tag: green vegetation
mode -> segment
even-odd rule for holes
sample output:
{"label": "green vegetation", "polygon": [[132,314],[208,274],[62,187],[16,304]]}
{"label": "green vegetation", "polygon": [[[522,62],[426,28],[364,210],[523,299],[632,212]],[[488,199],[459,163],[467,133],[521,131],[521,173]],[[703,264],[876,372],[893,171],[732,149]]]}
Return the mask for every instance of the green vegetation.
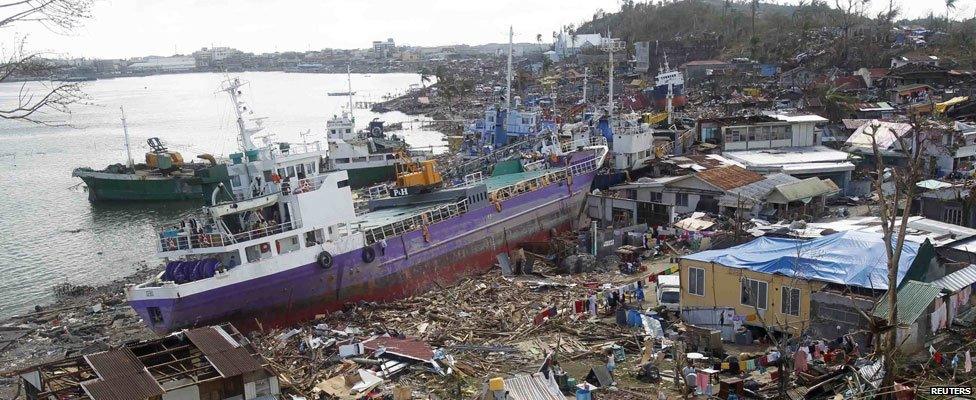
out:
{"label": "green vegetation", "polygon": [[781,5],[764,3],[757,0],[681,0],[670,2],[640,2],[624,0],[619,12],[607,13],[599,9],[589,21],[576,28],[575,33],[604,33],[608,30],[627,41],[656,41],[667,50],[675,50],[676,58],[694,59],[747,57],[758,61],[819,67],[836,66],[844,68],[887,66],[890,57],[910,51],[907,47],[892,46],[894,39],[893,28],[904,25],[917,25],[940,32],[928,44],[927,52],[956,59],[960,64],[970,68],[976,66],[976,19],[954,20],[947,19],[956,5],[956,0],[944,0],[946,15],[931,14],[926,18],[915,20],[897,20],[900,14],[899,1],[889,0],[882,11],[875,15],[869,14],[868,0],[801,0],[795,5]]}

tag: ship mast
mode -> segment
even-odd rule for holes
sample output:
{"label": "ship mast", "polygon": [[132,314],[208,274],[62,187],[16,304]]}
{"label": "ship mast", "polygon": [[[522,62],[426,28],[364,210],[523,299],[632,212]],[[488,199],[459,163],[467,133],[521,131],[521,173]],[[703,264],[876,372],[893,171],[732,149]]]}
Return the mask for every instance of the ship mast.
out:
{"label": "ship mast", "polygon": [[134,162],[132,157],[128,130],[123,106],[120,106],[121,116],[121,121],[123,129],[124,135],[124,142],[127,158],[127,168],[132,169],[134,165]]}
{"label": "ship mast", "polygon": [[511,98],[513,67],[513,28],[514,27],[510,26],[509,40],[509,44],[507,60],[507,83],[505,95],[505,108],[510,110],[512,101]]}
{"label": "ship mast", "polygon": [[244,112],[247,108],[246,104],[241,101],[239,97],[242,93],[239,89],[242,85],[238,77],[226,81],[225,86],[223,90],[229,94],[234,105],[235,113],[237,117],[237,122],[239,133],[238,141],[242,151],[256,150],[257,148],[251,139],[252,130],[245,127]]}
{"label": "ship mast", "polygon": [[668,82],[668,88],[666,108],[668,125],[670,126],[673,121],[672,111],[673,113],[673,83]]}
{"label": "ship mast", "polygon": [[[347,93],[349,110],[349,115],[350,119],[354,124],[353,107],[353,95],[351,81],[351,67],[347,63],[347,81],[348,89]],[[352,127],[355,129],[355,126]]]}

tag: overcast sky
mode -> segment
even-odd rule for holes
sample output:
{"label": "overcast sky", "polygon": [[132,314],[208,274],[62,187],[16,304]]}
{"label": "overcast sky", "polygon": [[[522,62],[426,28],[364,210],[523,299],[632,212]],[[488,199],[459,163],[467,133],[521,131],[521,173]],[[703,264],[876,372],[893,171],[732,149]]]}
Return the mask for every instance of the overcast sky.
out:
{"label": "overcast sky", "polygon": [[[311,50],[325,48],[368,48],[371,41],[392,37],[399,44],[418,45],[475,44],[507,42],[507,25],[514,25],[516,42],[535,42],[537,33],[543,34],[544,41],[551,40],[551,32],[566,24],[588,20],[596,9],[619,10],[619,0],[300,0],[296,1],[252,0],[96,0],[92,19],[74,33],[66,36],[47,32],[35,26],[19,26],[17,34],[28,34],[28,46],[34,50],[51,52],[64,57],[89,57],[112,58],[155,55],[187,54],[202,47],[227,46],[257,53],[292,50]],[[940,14],[944,13],[943,0],[900,0],[908,15],[925,15],[932,7]],[[962,0],[959,10],[972,10],[970,3],[976,0]],[[887,0],[874,0],[878,7]]]}

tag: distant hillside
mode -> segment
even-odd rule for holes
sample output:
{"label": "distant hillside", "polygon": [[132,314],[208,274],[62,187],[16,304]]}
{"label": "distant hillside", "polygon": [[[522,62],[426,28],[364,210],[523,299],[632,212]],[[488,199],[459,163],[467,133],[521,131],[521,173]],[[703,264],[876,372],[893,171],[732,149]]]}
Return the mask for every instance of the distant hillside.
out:
{"label": "distant hillside", "polygon": [[[891,56],[909,49],[891,47],[897,15],[882,15],[868,16],[863,9],[838,10],[822,0],[806,1],[804,6],[786,5],[758,2],[753,13],[753,3],[749,1],[703,0],[679,0],[668,2],[639,2],[625,0],[619,12],[594,14],[591,20],[574,28],[576,33],[604,33],[609,29],[614,37],[620,37],[629,42],[648,41],[657,44],[651,48],[659,55],[665,51],[674,63],[696,59],[746,57],[763,62],[770,62],[787,65],[837,66],[850,68],[886,65]],[[963,21],[952,27],[961,31],[949,36],[958,39],[931,43],[933,53],[955,52],[955,57],[973,37],[962,29],[974,29],[972,21]],[[928,24],[938,24],[938,20],[928,19]]]}

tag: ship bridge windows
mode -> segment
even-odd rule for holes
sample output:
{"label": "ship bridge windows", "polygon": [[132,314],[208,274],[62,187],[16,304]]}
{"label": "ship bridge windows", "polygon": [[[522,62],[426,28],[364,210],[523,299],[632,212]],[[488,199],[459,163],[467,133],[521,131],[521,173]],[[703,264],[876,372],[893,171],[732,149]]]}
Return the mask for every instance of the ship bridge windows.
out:
{"label": "ship bridge windows", "polygon": [[362,157],[356,157],[351,160],[354,162],[364,162],[368,159],[364,156]]}
{"label": "ship bridge windows", "polygon": [[323,229],[316,229],[305,232],[305,247],[311,247],[316,246],[324,243]]}
{"label": "ship bridge windows", "polygon": [[346,164],[350,163],[350,159],[348,158],[339,158],[335,159],[335,161],[336,164]]}
{"label": "ship bridge windows", "polygon": [[230,175],[230,180],[232,187],[233,188],[237,188],[242,186],[242,181],[240,176],[238,175],[232,175],[231,177]]}
{"label": "ship bridge windows", "polygon": [[248,262],[255,262],[267,259],[270,259],[273,255],[270,244],[266,242],[246,247],[245,251]]}
{"label": "ship bridge windows", "polygon": [[276,240],[276,247],[278,254],[286,254],[300,249],[299,239],[298,236],[292,236]]}
{"label": "ship bridge windows", "polygon": [[230,269],[240,265],[241,261],[240,255],[238,250],[231,250],[233,251],[223,252],[216,255],[220,263],[223,268]]}
{"label": "ship bridge windows", "polygon": [[288,177],[294,177],[297,175],[295,166],[288,166],[290,167],[283,168],[279,168],[277,171],[279,176],[283,178]]}
{"label": "ship bridge windows", "polygon": [[372,155],[368,158],[372,161],[382,161],[384,160],[384,156],[382,155]]}
{"label": "ship bridge windows", "polygon": [[392,160],[396,158],[396,155],[392,153],[389,153],[385,155],[387,160]]}

